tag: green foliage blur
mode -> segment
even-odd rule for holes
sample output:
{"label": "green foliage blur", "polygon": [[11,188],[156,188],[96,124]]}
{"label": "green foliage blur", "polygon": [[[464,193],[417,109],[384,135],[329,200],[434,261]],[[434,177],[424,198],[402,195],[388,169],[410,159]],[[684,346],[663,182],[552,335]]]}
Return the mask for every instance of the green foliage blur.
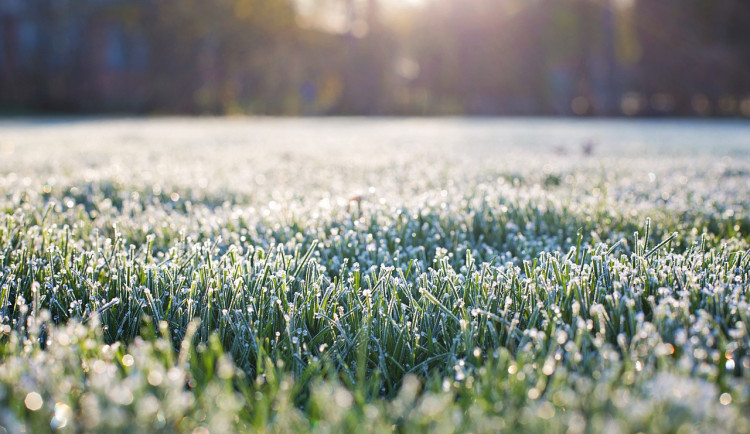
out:
{"label": "green foliage blur", "polygon": [[669,0],[654,2],[639,0],[313,0],[106,0],[102,1],[0,0],[0,110],[217,114],[360,115],[422,115],[445,114],[505,115],[703,116],[750,117],[750,3],[743,0]]}

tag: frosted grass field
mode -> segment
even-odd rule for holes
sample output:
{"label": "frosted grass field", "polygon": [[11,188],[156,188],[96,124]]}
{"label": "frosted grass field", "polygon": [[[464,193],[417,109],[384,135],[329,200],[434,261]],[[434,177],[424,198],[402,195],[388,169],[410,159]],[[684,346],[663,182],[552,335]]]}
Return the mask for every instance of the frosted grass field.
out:
{"label": "frosted grass field", "polygon": [[[251,430],[337,432],[747,432],[750,428],[750,308],[750,122],[510,120],[223,120],[178,118],[154,120],[61,120],[0,121],[0,431],[25,432],[226,432]],[[591,156],[582,151],[585,143],[594,143]]]}

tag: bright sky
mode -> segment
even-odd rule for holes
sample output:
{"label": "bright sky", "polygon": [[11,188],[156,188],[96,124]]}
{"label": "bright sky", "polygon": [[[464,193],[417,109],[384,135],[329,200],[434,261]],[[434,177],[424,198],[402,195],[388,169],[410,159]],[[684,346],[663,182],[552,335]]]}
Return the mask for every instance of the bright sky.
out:
{"label": "bright sky", "polygon": [[[294,0],[298,6],[298,10],[308,23],[318,23],[313,25],[326,28],[333,31],[341,31],[348,27],[346,12],[346,1],[342,0]],[[409,7],[418,6],[427,3],[432,0],[380,0],[380,5],[387,9],[391,9],[401,7]],[[355,3],[364,3],[368,0],[354,0]]]}

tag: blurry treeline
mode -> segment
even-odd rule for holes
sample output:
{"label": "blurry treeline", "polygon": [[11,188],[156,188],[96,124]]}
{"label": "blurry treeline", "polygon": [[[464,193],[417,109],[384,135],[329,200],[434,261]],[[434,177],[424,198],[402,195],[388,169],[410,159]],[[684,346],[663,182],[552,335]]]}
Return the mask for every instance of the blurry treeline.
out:
{"label": "blurry treeline", "polygon": [[0,108],[6,110],[293,114],[517,114],[750,116],[750,1],[744,0],[335,0],[0,0]]}

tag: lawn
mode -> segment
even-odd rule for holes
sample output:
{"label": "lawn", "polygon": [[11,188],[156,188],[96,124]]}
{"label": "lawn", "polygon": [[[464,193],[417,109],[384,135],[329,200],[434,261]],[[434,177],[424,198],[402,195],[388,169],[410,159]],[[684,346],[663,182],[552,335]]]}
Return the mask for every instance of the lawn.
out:
{"label": "lawn", "polygon": [[[694,130],[663,143],[657,125],[643,126],[657,143],[607,136],[580,141],[559,125],[531,124],[527,136],[501,136],[492,121],[426,120],[244,120],[240,119],[72,120],[0,124],[0,432],[198,432],[500,432],[747,432],[750,428],[750,142],[691,146]],[[730,137],[750,128],[728,124]]]}

